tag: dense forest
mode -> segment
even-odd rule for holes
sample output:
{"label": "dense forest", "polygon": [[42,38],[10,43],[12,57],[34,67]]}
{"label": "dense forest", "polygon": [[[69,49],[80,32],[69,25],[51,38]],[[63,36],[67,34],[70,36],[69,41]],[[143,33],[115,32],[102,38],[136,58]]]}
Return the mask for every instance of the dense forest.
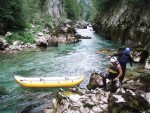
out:
{"label": "dense forest", "polygon": [[[33,37],[34,38],[33,34],[36,32],[40,31],[43,28],[49,26],[47,27],[53,28],[56,26],[54,21],[58,20],[61,21],[65,20],[66,19],[70,19],[74,21],[81,20],[89,20],[92,12],[91,11],[89,7],[91,7],[92,6],[88,4],[86,0],[79,1],[75,0],[58,0],[54,1],[44,0],[1,0],[0,3],[0,34],[2,35],[6,34],[6,32],[10,31],[14,33],[12,35],[13,39],[17,39],[21,40],[26,43],[27,42],[33,43],[34,41]],[[12,42],[11,40],[7,39],[8,42]],[[32,29],[32,31],[29,31],[29,29]],[[31,26],[35,26],[34,28]]]}
{"label": "dense forest", "polygon": [[[10,0],[1,0],[0,3],[0,34],[6,34],[7,31],[11,31],[15,33],[12,34],[13,39],[18,39],[23,41],[27,43],[28,42],[29,42],[33,43],[34,41],[32,32],[27,32],[27,29],[30,28],[31,28],[31,24],[41,23],[49,19],[50,21],[50,16],[44,16],[44,11],[42,11],[46,9],[44,8],[45,2],[45,0]],[[12,41],[8,39],[8,42],[12,42]]]}
{"label": "dense forest", "polygon": [[[37,24],[47,23],[51,24],[50,21],[51,23],[53,19],[53,15],[48,14],[47,11],[47,6],[46,6],[48,1],[44,0],[25,0],[27,1],[21,0],[1,0],[0,3],[0,25],[1,33],[5,33],[6,31],[4,30],[17,29],[22,29],[30,27],[30,24],[34,24],[39,23]],[[73,20],[80,20],[83,13],[84,13],[83,10],[89,10],[86,8],[84,8],[85,4],[84,1],[79,2],[79,4],[77,0],[70,0],[72,1],[67,0],[63,0],[61,4],[57,4],[60,5],[62,5],[62,18],[67,18]],[[88,18],[89,17],[85,18],[88,19]]]}

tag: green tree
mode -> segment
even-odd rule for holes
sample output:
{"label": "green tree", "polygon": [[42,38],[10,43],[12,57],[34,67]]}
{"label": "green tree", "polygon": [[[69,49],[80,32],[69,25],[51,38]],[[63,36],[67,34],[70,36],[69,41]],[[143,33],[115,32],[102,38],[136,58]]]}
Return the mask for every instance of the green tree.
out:
{"label": "green tree", "polygon": [[23,7],[22,0],[0,0],[0,24],[7,28],[7,29],[16,28],[24,28],[26,24],[26,17],[22,8]]}
{"label": "green tree", "polygon": [[0,30],[4,29],[8,30],[15,29],[23,29],[27,27],[28,27],[29,23],[31,23],[37,20],[40,20],[40,17],[42,21],[41,14],[44,17],[43,15],[46,14],[45,7],[44,8],[46,0],[0,0]]}
{"label": "green tree", "polygon": [[73,20],[77,20],[80,18],[80,14],[81,8],[80,10],[79,3],[76,1],[78,0],[63,0],[63,4],[64,12],[67,18]]}
{"label": "green tree", "polygon": [[114,4],[118,3],[117,4],[122,0],[93,0],[93,4],[96,10],[96,12],[106,12],[110,10],[114,5]]}

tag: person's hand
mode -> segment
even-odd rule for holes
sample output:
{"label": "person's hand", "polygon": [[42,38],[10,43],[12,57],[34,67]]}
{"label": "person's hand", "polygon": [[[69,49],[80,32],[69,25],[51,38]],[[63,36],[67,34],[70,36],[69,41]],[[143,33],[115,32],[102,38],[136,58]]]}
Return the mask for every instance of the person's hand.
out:
{"label": "person's hand", "polygon": [[133,71],[133,67],[131,67],[131,71]]}
{"label": "person's hand", "polygon": [[117,77],[113,79],[113,81],[117,81],[119,79]]}

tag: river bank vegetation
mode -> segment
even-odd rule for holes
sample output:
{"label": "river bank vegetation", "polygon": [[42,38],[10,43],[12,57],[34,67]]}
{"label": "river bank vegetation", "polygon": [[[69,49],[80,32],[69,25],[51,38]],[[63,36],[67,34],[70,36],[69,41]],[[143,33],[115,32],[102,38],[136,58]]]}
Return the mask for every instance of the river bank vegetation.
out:
{"label": "river bank vegetation", "polygon": [[55,10],[55,8],[59,8],[57,9],[60,10],[62,20],[64,18],[74,20],[78,20],[80,19],[81,7],[84,7],[78,4],[76,0],[72,0],[71,2],[67,0],[63,0],[62,4],[60,0],[60,4],[56,2],[56,5],[58,5],[58,7],[55,7],[55,2],[52,2],[54,3],[49,5],[54,5],[52,9],[47,6],[47,4],[51,1],[41,0],[25,0],[27,1],[21,0],[1,0],[0,3],[0,13],[1,11],[0,18],[0,34],[3,35],[10,31],[13,33],[15,33],[10,37],[14,37],[12,38],[5,38],[8,42],[13,43],[11,42],[15,39],[18,40],[18,39],[26,43],[29,42],[29,43],[33,43],[34,35],[35,33],[40,31],[44,28],[48,27],[54,30],[57,25],[56,26],[56,22],[54,22],[58,12],[57,11],[51,12],[52,11],[49,12],[48,10]]}

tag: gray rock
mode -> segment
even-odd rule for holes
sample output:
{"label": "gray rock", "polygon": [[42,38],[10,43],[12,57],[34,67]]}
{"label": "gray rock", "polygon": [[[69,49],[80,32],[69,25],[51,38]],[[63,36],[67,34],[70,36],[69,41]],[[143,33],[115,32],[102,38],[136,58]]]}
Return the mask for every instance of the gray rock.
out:
{"label": "gray rock", "polygon": [[58,46],[58,39],[56,38],[50,38],[52,37],[48,38],[48,42],[47,40],[48,44],[48,45],[53,46]]}
{"label": "gray rock", "polygon": [[13,46],[19,46],[21,43],[21,41],[19,40],[17,40],[13,42]]}
{"label": "gray rock", "polygon": [[43,36],[45,35],[41,32],[40,32],[36,34],[38,34],[38,36]]}
{"label": "gray rock", "polygon": [[149,56],[146,61],[145,65],[145,69],[146,69],[150,70],[150,56]]}
{"label": "gray rock", "polygon": [[11,32],[7,32],[5,35],[5,37],[9,37],[13,34]]}
{"label": "gray rock", "polygon": [[37,46],[46,47],[48,46],[48,43],[45,37],[40,37],[36,39],[36,42]]}
{"label": "gray rock", "polygon": [[5,47],[6,49],[9,45],[5,39],[1,38],[0,39],[0,50],[5,50]]}
{"label": "gray rock", "polygon": [[150,106],[147,100],[143,97],[137,93],[130,91],[132,90],[128,90],[124,93],[118,92],[118,93],[110,95],[108,101],[109,101],[108,110],[109,113],[114,113],[114,112],[118,113],[131,112],[137,112],[141,111],[140,112],[148,110],[148,109]]}
{"label": "gray rock", "polygon": [[90,80],[88,85],[87,86],[88,89],[96,89],[98,87],[102,87],[103,86],[102,82],[102,78],[100,74],[96,73],[94,73],[90,76]]}

